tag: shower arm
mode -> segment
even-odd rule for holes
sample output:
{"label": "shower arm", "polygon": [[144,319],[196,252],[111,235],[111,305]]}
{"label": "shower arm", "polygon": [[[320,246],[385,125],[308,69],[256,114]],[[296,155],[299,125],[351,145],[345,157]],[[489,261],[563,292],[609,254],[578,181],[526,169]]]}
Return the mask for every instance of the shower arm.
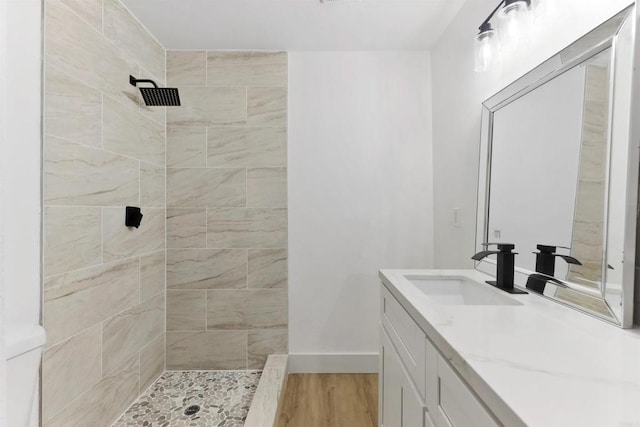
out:
{"label": "shower arm", "polygon": [[147,79],[137,79],[134,77],[130,75],[130,84],[137,88],[137,86],[138,83],[151,83],[156,88],[158,88],[158,86],[153,80]]}

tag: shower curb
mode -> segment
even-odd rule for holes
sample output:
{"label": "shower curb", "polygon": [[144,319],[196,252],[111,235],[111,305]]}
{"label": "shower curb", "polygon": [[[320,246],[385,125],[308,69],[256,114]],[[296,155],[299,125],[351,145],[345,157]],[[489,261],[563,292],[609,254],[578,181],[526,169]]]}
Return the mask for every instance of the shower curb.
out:
{"label": "shower curb", "polygon": [[245,422],[244,427],[273,427],[277,426],[277,422],[283,398],[283,392],[286,385],[288,373],[288,355],[269,355],[265,365],[255,393]]}

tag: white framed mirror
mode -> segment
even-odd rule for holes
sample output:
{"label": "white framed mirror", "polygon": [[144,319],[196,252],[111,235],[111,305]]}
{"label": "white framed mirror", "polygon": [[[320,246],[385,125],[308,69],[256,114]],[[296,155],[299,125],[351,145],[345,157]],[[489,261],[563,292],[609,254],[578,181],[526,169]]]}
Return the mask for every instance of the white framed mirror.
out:
{"label": "white framed mirror", "polygon": [[[638,178],[638,146],[630,143],[632,78],[635,25],[633,6],[624,10],[531,71],[483,103],[476,243],[476,250],[481,251],[483,242],[508,242],[517,245],[515,285],[528,291],[551,299],[622,327],[631,327],[632,321],[635,261]],[[475,264],[477,269],[495,275],[495,261],[486,259]],[[552,276],[560,282],[530,278],[536,272]]]}

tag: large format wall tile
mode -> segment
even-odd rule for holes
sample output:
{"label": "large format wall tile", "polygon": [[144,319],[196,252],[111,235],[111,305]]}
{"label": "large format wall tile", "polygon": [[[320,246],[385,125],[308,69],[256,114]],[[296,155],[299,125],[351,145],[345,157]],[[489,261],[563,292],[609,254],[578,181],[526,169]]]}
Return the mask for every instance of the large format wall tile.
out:
{"label": "large format wall tile", "polygon": [[164,208],[165,204],[165,167],[161,166],[157,166],[149,163],[140,162],[140,205],[146,207],[160,207]]}
{"label": "large format wall tile", "polygon": [[143,218],[139,228],[125,227],[125,208],[121,207],[103,208],[103,253],[104,261],[108,262],[157,251],[165,247],[165,210],[161,208],[150,208],[142,209]]}
{"label": "large format wall tile", "polygon": [[42,418],[46,420],[50,418],[61,410],[72,401],[98,383],[102,379],[101,364],[101,326],[97,325],[79,334],[48,349],[44,352],[42,366],[43,383],[42,392]]}
{"label": "large format wall tile", "polygon": [[206,77],[207,55],[206,51],[167,51],[166,57],[167,61],[166,68],[168,85],[185,86],[206,86]]}
{"label": "large format wall tile", "polygon": [[247,170],[247,207],[254,207],[287,208],[287,172],[286,168],[252,168]]}
{"label": "large format wall tile", "polygon": [[165,291],[165,272],[166,268],[165,251],[162,250],[151,254],[140,257],[140,300],[144,300],[152,296]]}
{"label": "large format wall tile", "polygon": [[206,248],[206,209],[192,209],[170,208],[167,211],[167,248]]}
{"label": "large format wall tile", "polygon": [[287,290],[258,290],[251,289],[247,290],[211,290],[207,292],[207,329],[225,329],[229,330],[246,329],[262,329],[285,328],[287,324]]}
{"label": "large format wall tile", "polygon": [[245,64],[288,64],[287,52],[281,51],[209,51],[207,54],[207,63],[210,65]]}
{"label": "large format wall tile", "polygon": [[165,335],[164,333],[152,342],[141,349],[140,354],[140,381],[139,394],[141,394],[164,372],[165,364]]}
{"label": "large format wall tile", "polygon": [[287,249],[250,249],[248,253],[248,288],[287,288]]}
{"label": "large format wall tile", "polygon": [[252,330],[248,331],[248,369],[263,369],[268,355],[275,354],[288,354],[288,329],[271,329],[269,330]]}
{"label": "large format wall tile", "polygon": [[206,290],[167,290],[167,330],[206,330]]}
{"label": "large format wall tile", "polygon": [[247,97],[245,88],[191,87],[180,87],[181,107],[167,110],[167,124],[174,125],[206,126],[244,124],[247,117]]}
{"label": "large format wall tile", "polygon": [[137,303],[139,299],[139,263],[136,259],[121,262],[103,265],[48,278],[44,283],[44,322],[47,332],[47,340],[49,345],[53,345],[126,309]]}
{"label": "large format wall tile", "polygon": [[74,205],[95,206],[124,205],[137,203],[139,196],[139,162],[119,155],[69,142],[47,135],[45,139],[44,178],[44,196],[45,204],[52,205]]}
{"label": "large format wall tile", "polygon": [[[105,36],[115,42],[115,44],[138,62],[142,67],[150,72],[155,76],[163,76],[165,69],[165,52],[163,48],[136,20],[125,8],[118,0],[103,0],[104,30]],[[147,76],[135,76],[139,78],[150,78]]]}
{"label": "large format wall tile", "polygon": [[45,128],[45,133],[51,134],[61,138],[98,148],[102,148],[102,96],[99,91],[91,88],[53,67],[46,66],[46,95],[44,104]]}
{"label": "large format wall tile", "polygon": [[197,207],[220,206],[244,206],[246,202],[246,171],[242,169],[223,168],[215,169],[199,168],[195,169],[168,169],[167,178],[167,207]]}
{"label": "large format wall tile", "polygon": [[252,55],[248,53],[241,52],[237,55],[228,55],[222,56],[214,52],[210,52],[207,59],[207,86],[251,86],[274,87],[287,87],[287,62],[282,60],[282,55],[278,54]]}
{"label": "large format wall tile", "polygon": [[[206,127],[168,126],[167,129],[167,167],[206,167],[207,133]],[[234,166],[232,165],[220,165],[223,166]]]}
{"label": "large format wall tile", "polygon": [[167,369],[242,369],[246,369],[247,331],[167,331]]}
{"label": "large format wall tile", "polygon": [[130,358],[104,378],[95,386],[79,398],[75,400],[53,418],[43,423],[43,427],[97,426],[110,425],[135,399],[138,395],[139,383],[139,358],[137,354]]}
{"label": "large format wall tile", "polygon": [[102,12],[103,0],[62,0],[62,2],[98,31],[102,31]]}
{"label": "large format wall tile", "polygon": [[285,128],[279,127],[266,128],[226,127],[210,127],[207,131],[207,167],[247,167],[268,166],[272,167],[285,166],[287,161],[286,145],[287,133]]}
{"label": "large format wall tile", "polygon": [[221,208],[209,208],[208,213],[208,222],[207,245],[211,248],[281,248],[286,247],[287,233],[287,209]]}
{"label": "large format wall tile", "polygon": [[88,85],[101,91],[131,109],[138,110],[137,89],[129,84],[128,75],[135,75],[140,67],[130,59],[122,56],[120,51],[97,31],[82,20],[58,0],[46,0],[46,59],[47,63],[76,78]]}
{"label": "large format wall tile", "polygon": [[103,359],[102,368],[103,374],[108,374],[132,355],[137,353],[140,349],[164,332],[164,314],[165,298],[164,294],[159,294],[131,308],[112,317],[103,324]]}
{"label": "large format wall tile", "polygon": [[165,146],[164,127],[161,123],[151,120],[136,112],[132,112],[122,108],[117,102],[105,97],[104,101],[103,122],[104,120],[103,142],[104,149],[158,165],[164,166],[165,154]]}
{"label": "large format wall tile", "polygon": [[44,218],[44,275],[48,276],[102,263],[102,226],[101,209],[89,207],[46,207]]}
{"label": "large format wall tile", "polygon": [[287,89],[283,88],[247,88],[247,125],[252,126],[287,126]]}
{"label": "large format wall tile", "polygon": [[246,249],[228,249],[222,250],[210,249],[169,249],[167,253],[167,287],[173,289],[234,289],[246,287],[247,258]]}

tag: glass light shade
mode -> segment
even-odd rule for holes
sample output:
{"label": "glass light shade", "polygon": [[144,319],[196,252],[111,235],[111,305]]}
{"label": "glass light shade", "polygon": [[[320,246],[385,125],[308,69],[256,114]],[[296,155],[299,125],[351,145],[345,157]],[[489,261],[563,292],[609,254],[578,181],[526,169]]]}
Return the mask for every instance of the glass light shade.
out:
{"label": "glass light shade", "polygon": [[530,12],[529,4],[524,0],[519,0],[506,4],[500,11],[498,17],[500,34],[504,44],[513,46],[517,45],[526,44],[530,41],[530,34],[532,23],[532,14]]}
{"label": "glass light shade", "polygon": [[499,40],[494,29],[489,29],[478,34],[475,39],[474,52],[475,50],[475,66],[474,68],[476,72],[485,72],[492,68],[500,46]]}
{"label": "glass light shade", "polygon": [[535,4],[535,12],[536,20],[543,19],[550,16],[554,15],[556,11],[556,0],[537,0]]}

